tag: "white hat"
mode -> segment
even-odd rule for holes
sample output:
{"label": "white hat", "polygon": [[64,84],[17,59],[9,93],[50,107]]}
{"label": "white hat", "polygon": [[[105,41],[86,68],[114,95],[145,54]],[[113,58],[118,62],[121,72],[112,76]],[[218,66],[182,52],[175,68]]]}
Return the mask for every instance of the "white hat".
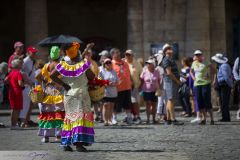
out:
{"label": "white hat", "polygon": [[195,50],[194,53],[194,55],[202,55],[203,54],[201,50]]}
{"label": "white hat", "polygon": [[104,50],[100,52],[99,55],[102,56],[110,56],[109,52],[106,50]]}
{"label": "white hat", "polygon": [[162,48],[162,51],[164,54],[167,49],[171,49],[173,47],[169,44],[168,43],[164,44]]}
{"label": "white hat", "polygon": [[149,59],[144,63],[153,64],[155,67],[155,63],[154,59]]}
{"label": "white hat", "polygon": [[226,63],[228,62],[228,58],[227,58],[221,53],[217,53],[215,56],[211,57],[212,60],[216,62],[221,64]]}
{"label": "white hat", "polygon": [[125,51],[125,55],[127,53],[133,55],[134,55],[134,52],[131,50],[129,49]]}

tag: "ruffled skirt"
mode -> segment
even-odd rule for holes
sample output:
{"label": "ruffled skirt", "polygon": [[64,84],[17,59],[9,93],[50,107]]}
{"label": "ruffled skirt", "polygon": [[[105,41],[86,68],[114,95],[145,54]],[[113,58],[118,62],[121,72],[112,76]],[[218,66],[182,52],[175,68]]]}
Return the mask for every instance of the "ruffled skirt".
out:
{"label": "ruffled skirt", "polygon": [[41,112],[38,118],[39,120],[39,129],[38,134],[39,136],[50,137],[60,137],[61,135],[63,124],[63,122],[65,115],[64,107],[63,102],[63,95],[59,94],[60,92],[53,87],[55,86],[47,86],[45,91],[47,95],[44,99],[42,104],[41,111]]}

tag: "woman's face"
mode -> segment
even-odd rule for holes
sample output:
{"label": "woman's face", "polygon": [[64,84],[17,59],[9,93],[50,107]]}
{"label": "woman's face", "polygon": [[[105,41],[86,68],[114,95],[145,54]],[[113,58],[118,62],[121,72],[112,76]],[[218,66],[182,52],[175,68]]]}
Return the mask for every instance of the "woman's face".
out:
{"label": "woman's face", "polygon": [[107,61],[104,65],[106,69],[111,70],[112,68],[112,63],[109,61]]}
{"label": "woman's face", "polygon": [[196,59],[201,62],[204,61],[204,58],[202,54],[200,55],[196,55]]}
{"label": "woman's face", "polygon": [[154,65],[150,63],[147,63],[147,67],[149,71],[150,69],[150,71],[154,69]]}

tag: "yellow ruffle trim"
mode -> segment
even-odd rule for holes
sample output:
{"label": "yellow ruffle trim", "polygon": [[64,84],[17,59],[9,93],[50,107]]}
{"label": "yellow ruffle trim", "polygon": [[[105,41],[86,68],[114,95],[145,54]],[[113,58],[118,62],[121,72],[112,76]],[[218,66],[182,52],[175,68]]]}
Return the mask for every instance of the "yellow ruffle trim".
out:
{"label": "yellow ruffle trim", "polygon": [[71,130],[76,127],[80,126],[92,128],[94,125],[94,123],[93,122],[86,119],[80,119],[82,120],[78,120],[74,122],[70,123],[64,123],[63,128],[63,130],[67,130],[65,131]]}
{"label": "yellow ruffle trim", "polygon": [[43,101],[44,104],[56,104],[64,102],[63,101],[63,97],[64,99],[63,95],[53,96],[49,95],[45,97]]}
{"label": "yellow ruffle trim", "polygon": [[66,70],[70,71],[74,71],[82,67],[86,62],[86,60],[84,60],[74,65],[70,65],[65,62],[66,61],[61,61],[60,63],[62,67]]}

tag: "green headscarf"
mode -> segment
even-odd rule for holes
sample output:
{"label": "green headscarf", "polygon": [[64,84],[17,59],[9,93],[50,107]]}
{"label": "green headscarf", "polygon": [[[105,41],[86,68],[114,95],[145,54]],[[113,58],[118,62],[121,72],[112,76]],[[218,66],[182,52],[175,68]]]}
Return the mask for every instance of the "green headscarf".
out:
{"label": "green headscarf", "polygon": [[55,60],[59,58],[60,56],[60,48],[57,46],[52,46],[50,52],[50,58],[53,60]]}

